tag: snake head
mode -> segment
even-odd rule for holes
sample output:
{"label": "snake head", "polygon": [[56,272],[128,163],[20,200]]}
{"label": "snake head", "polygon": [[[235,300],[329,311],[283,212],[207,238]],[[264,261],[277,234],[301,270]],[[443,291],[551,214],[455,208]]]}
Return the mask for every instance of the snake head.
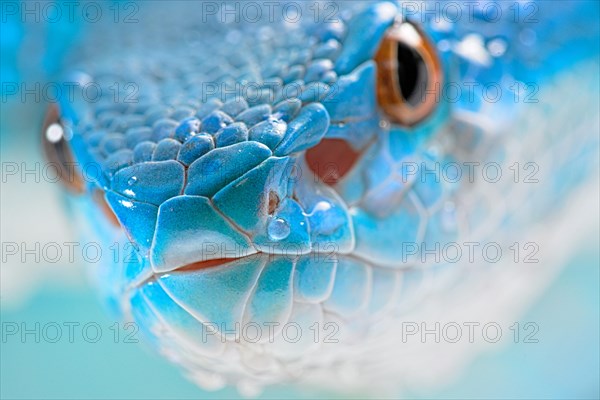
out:
{"label": "snake head", "polygon": [[[551,128],[552,120],[538,129],[498,115],[519,113],[511,95],[497,103],[460,96],[450,106],[440,94],[444,81],[510,84],[530,78],[565,33],[552,24],[537,26],[552,38],[535,53],[535,33],[511,20],[491,24],[482,17],[466,23],[411,22],[395,2],[349,3],[350,11],[329,23],[198,24],[192,2],[183,2],[167,14],[158,8],[148,26],[139,27],[142,42],[151,36],[157,42],[119,51],[119,41],[106,43],[102,31],[89,48],[110,50],[87,60],[69,80],[84,90],[50,108],[44,127],[44,151],[69,176],[69,164],[78,164],[80,176],[69,181],[71,191],[81,196],[84,214],[104,237],[130,240],[132,256],[107,266],[103,284],[119,306],[172,358],[185,366],[201,385],[214,388],[222,384],[221,376],[236,384],[244,379],[265,384],[304,377],[310,381],[350,364],[361,372],[347,374],[340,386],[388,384],[405,375],[424,351],[407,358],[399,339],[397,311],[417,309],[414,302],[433,288],[444,299],[458,302],[431,307],[443,317],[475,298],[488,290],[462,292],[453,285],[466,270],[452,261],[436,265],[408,257],[404,244],[433,246],[471,237],[477,225],[492,233],[509,213],[496,207],[509,197],[516,210],[533,198],[534,190],[515,193],[514,185],[487,187],[444,179],[439,169],[456,161],[490,160],[507,150],[508,139],[519,141]],[[329,325],[343,336],[330,347],[309,333]],[[290,341],[285,329],[287,323],[305,333]],[[101,88],[99,99],[85,101],[90,88]],[[553,4],[544,7],[546,16],[564,12]],[[589,45],[572,47],[571,55],[585,54]],[[247,327],[263,333],[249,338]],[[547,121],[547,110],[539,117],[533,121]],[[509,120],[512,129],[499,129]],[[522,149],[532,152],[531,140]],[[438,348],[430,352],[439,361]],[[565,62],[549,64],[552,69]]]}
{"label": "snake head", "polygon": [[[227,31],[191,32],[205,39],[199,48],[190,43],[170,42],[171,35],[127,58],[125,53],[105,54],[103,60],[92,60],[70,79],[86,89],[92,81],[104,89],[99,101],[88,102],[81,98],[60,103],[60,118],[54,111],[45,128],[46,151],[60,160],[76,160],[83,176],[74,189],[92,204],[85,216],[98,222],[115,221],[114,231],[123,233],[133,245],[133,257],[108,269],[114,272],[104,282],[119,303],[175,357],[210,370],[211,366],[224,364],[223,373],[238,376],[238,359],[222,357],[228,346],[237,346],[218,336],[239,324],[277,325],[276,334],[290,321],[308,332],[316,322],[336,321],[348,331],[366,329],[372,316],[392,305],[399,291],[410,293],[420,278],[410,279],[400,243],[423,241],[426,223],[434,234],[455,221],[441,216],[444,182],[428,185],[397,179],[406,161],[416,161],[447,115],[443,102],[434,101],[444,79],[443,61],[420,26],[405,19],[396,4],[378,1],[333,23],[266,26],[258,39],[256,25],[227,27]],[[270,335],[263,335],[259,342],[269,342],[275,365],[265,377],[274,381],[286,375],[278,365],[281,360],[303,360],[317,364],[321,359],[308,357],[322,349],[306,334],[296,343],[272,344]],[[121,95],[130,100],[127,83],[136,82],[133,101],[114,101],[114,82],[126,91]],[[263,351],[259,345],[244,343],[237,350],[250,353]],[[347,347],[340,346],[332,358],[343,358]],[[244,364],[243,372],[253,375],[252,361]],[[56,137],[56,122],[62,126],[64,137]],[[288,34],[278,35],[278,29],[289,29]]]}
{"label": "snake head", "polygon": [[[96,163],[101,169],[87,188],[104,201],[139,253],[149,272],[159,274],[183,268],[214,266],[258,254],[299,256],[311,253],[350,254],[355,246],[353,222],[346,203],[334,187],[355,168],[365,150],[380,138],[387,125],[410,127],[430,115],[435,105],[417,100],[421,91],[435,88],[441,79],[440,63],[426,36],[415,25],[403,20],[397,7],[390,2],[375,3],[347,21],[303,27],[291,44],[271,37],[271,58],[262,59],[251,51],[233,62],[229,47],[215,46],[215,63],[202,59],[198,70],[178,68],[176,50],[157,52],[155,64],[168,63],[158,74],[151,58],[145,67],[125,65],[117,72],[97,72],[83,67],[74,80],[84,87],[86,80],[108,85],[111,79],[139,82],[140,91],[133,102],[115,102],[111,96],[104,96],[95,104],[61,103],[62,121],[70,133],[69,144],[80,164]],[[221,86],[208,96],[209,86],[196,82],[227,83],[232,79],[252,87],[254,92],[230,93]],[[66,141],[46,143],[51,153]],[[229,72],[225,74],[211,67],[226,67]],[[255,64],[262,68],[257,74]]]}

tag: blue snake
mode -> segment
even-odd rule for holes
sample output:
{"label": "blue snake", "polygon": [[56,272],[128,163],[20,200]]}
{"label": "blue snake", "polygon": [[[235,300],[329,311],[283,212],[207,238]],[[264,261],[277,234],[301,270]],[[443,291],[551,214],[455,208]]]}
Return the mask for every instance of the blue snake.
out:
{"label": "blue snake", "polygon": [[[407,379],[412,369],[431,369],[434,362],[416,365],[420,355],[399,356],[393,351],[403,344],[389,332],[428,297],[449,299],[437,303],[437,315],[449,314],[462,303],[452,301],[470,292],[462,284],[502,266],[480,258],[473,262],[457,262],[450,257],[435,257],[449,244],[494,243],[506,250],[529,227],[560,210],[569,195],[597,173],[598,2],[478,2],[474,5],[428,2],[323,2],[316,18],[314,4],[282,3],[291,14],[265,12],[254,21],[229,19],[226,4],[190,2],[139,3],[139,23],[117,28],[100,25],[86,35],[63,81],[82,90],[50,107],[43,131],[47,157],[63,164],[74,214],[91,237],[124,250],[115,262],[93,267],[100,291],[116,313],[133,320],[162,353],[184,367],[192,379],[208,389],[232,383],[245,388],[284,382],[313,382],[342,389]],[[90,102],[90,92],[99,89],[102,95]],[[289,326],[304,333],[296,338]]]}

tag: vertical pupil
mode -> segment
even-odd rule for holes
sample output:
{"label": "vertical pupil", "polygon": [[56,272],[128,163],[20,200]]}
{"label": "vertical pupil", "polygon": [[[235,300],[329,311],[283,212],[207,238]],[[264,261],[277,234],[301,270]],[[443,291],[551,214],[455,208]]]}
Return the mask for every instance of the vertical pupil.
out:
{"label": "vertical pupil", "polygon": [[397,52],[397,61],[398,65],[397,69],[398,79],[402,96],[410,105],[415,106],[419,103],[426,88],[427,78],[427,70],[423,59],[417,51],[403,43],[398,43]]}

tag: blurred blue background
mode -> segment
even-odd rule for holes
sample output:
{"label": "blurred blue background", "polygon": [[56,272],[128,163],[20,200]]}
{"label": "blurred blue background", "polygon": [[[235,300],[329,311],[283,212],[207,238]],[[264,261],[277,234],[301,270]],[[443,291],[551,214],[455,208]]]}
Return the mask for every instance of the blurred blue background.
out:
{"label": "blurred blue background", "polygon": [[[217,392],[204,392],[184,378],[176,368],[142,344],[115,342],[109,327],[114,324],[99,302],[79,263],[50,264],[28,259],[23,262],[3,255],[0,273],[2,338],[0,356],[0,395],[2,399],[23,398],[154,398],[239,398],[232,388]],[[580,246],[542,297],[519,320],[539,324],[538,343],[520,343],[501,346],[480,355],[454,383],[426,391],[403,394],[415,398],[599,398],[600,354],[600,277],[599,232],[597,228]],[[57,24],[26,22],[7,5],[16,2],[2,2],[2,20],[0,42],[2,49],[1,73],[2,93],[0,116],[0,154],[3,166],[1,198],[1,226],[2,242],[26,243],[75,240],[77,234],[71,230],[68,217],[63,211],[58,185],[30,178],[23,180],[16,176],[6,176],[4,166],[25,163],[31,165],[41,161],[39,130],[46,105],[44,100],[9,93],[10,84],[34,86],[54,79],[64,62],[69,48],[77,40],[81,21],[63,19]],[[42,326],[52,322],[98,323],[103,329],[103,337],[96,343],[85,342],[77,330],[73,344],[63,338],[56,343],[41,340],[38,344],[31,335],[23,342],[18,335],[7,335],[8,329],[16,324],[32,328],[37,322]],[[309,389],[276,387],[265,390],[263,398],[321,398],[333,395]],[[120,336],[128,332],[118,328]]]}

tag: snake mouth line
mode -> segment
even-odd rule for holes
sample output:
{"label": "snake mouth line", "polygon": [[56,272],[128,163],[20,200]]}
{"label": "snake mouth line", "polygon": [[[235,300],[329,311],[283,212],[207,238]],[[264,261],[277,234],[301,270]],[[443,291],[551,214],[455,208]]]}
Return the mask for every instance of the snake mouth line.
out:
{"label": "snake mouth line", "polygon": [[151,269],[137,280],[133,281],[128,286],[128,291],[132,291],[141,287],[150,282],[154,281],[158,278],[163,275],[174,273],[190,273],[200,271],[225,267],[228,265],[247,258],[260,256],[263,253],[256,253],[251,255],[237,258],[224,258],[201,261],[191,263],[180,267],[174,270],[167,272],[156,272]]}
{"label": "snake mouth line", "polygon": [[251,257],[259,257],[265,254],[260,252],[250,255],[241,257],[233,258],[224,258],[200,261],[188,264],[178,268],[171,272],[194,272],[202,270],[220,267],[225,266],[230,263],[233,263],[244,259],[248,259]]}
{"label": "snake mouth line", "polygon": [[192,273],[200,271],[222,268],[235,267],[235,265],[246,260],[251,260],[254,258],[259,258],[264,257],[266,263],[273,258],[282,256],[289,257],[292,256],[286,255],[273,254],[262,252],[258,252],[249,255],[232,258],[223,258],[200,261],[187,264],[167,272],[157,272],[151,269],[145,274],[131,283],[129,286],[129,290],[134,290],[145,285],[147,283],[155,280],[161,277],[161,276],[176,273]]}
{"label": "snake mouth line", "polygon": [[359,262],[368,263],[368,262],[357,257],[353,254],[340,254],[328,252],[316,252],[312,251],[304,254],[280,254],[260,251],[252,254],[233,258],[222,258],[193,262],[170,271],[164,272],[157,272],[150,268],[147,272],[140,276],[128,285],[128,291],[134,290],[143,286],[148,283],[156,280],[163,276],[171,274],[186,274],[205,271],[215,270],[221,268],[234,268],[238,265],[260,259],[262,264],[266,265],[278,259],[284,257],[295,263],[304,256],[318,257],[325,261],[330,262],[337,263],[341,257],[352,259]]}

